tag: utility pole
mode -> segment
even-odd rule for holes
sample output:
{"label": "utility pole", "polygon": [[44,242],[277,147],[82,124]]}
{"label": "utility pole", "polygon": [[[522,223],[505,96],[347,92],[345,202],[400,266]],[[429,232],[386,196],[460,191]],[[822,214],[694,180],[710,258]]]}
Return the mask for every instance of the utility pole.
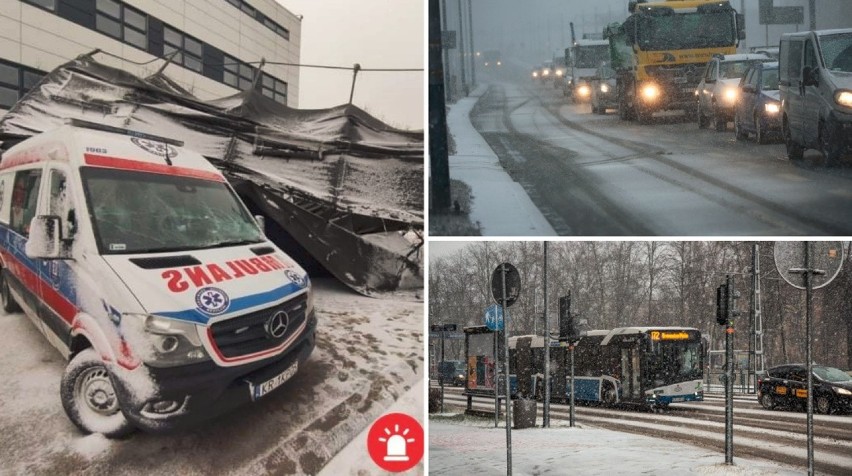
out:
{"label": "utility pole", "polygon": [[[441,18],[441,31],[438,38],[442,38],[443,32],[447,32],[447,19],[446,17],[447,13],[446,0],[441,0],[441,5],[439,15],[438,17],[434,17],[431,11],[431,5],[430,8],[430,22],[435,18]],[[449,60],[449,50],[442,45],[444,77],[444,84],[451,86],[451,70]],[[448,92],[445,86],[445,93]]]}
{"label": "utility pole", "polygon": [[468,8],[468,27],[470,43],[469,54],[470,59],[471,57],[471,87],[474,88],[476,87],[476,60],[474,42],[474,35],[472,23],[472,0],[468,0],[467,4]]}
{"label": "utility pole", "polygon": [[809,7],[810,27],[809,29],[813,31],[817,29],[816,16],[816,0],[809,0]]}
{"label": "utility pole", "polygon": [[464,32],[463,21],[462,0],[457,0],[458,4],[458,16],[459,14],[458,23],[458,46],[460,66],[461,76],[460,74],[462,89],[466,97],[468,94],[468,86],[466,81],[465,64]]}
{"label": "utility pole", "polygon": [[543,272],[544,276],[543,283],[544,305],[544,381],[543,428],[550,427],[550,341],[549,322],[547,308],[547,252],[548,242],[544,241],[543,257],[544,265]]}
{"label": "utility pole", "polygon": [[442,33],[439,21],[440,15],[438,0],[429,0],[429,138],[431,189],[431,204],[434,209],[440,211],[449,210],[451,201],[448,153],[446,111],[445,84],[442,57],[442,50],[446,54],[442,47],[441,37]]}

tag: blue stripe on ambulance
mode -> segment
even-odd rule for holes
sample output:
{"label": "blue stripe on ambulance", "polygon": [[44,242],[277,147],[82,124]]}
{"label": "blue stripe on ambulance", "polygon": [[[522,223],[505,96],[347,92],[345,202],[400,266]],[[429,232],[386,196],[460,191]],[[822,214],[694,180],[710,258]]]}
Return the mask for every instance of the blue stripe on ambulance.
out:
{"label": "blue stripe on ambulance", "polygon": [[[264,292],[232,299],[228,311],[229,314],[264,305],[272,305],[306,288],[294,283],[287,284],[287,285]],[[210,315],[196,308],[179,311],[157,312],[151,314],[206,325],[210,319]]]}

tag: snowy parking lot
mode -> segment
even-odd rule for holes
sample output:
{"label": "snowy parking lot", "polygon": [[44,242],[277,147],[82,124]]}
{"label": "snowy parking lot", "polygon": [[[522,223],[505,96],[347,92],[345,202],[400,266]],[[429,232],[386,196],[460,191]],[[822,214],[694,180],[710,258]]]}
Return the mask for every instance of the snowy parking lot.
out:
{"label": "snowy parking lot", "polygon": [[[0,388],[0,473],[25,474],[207,474],[316,473],[374,421],[423,378],[422,303],[361,297],[333,279],[314,280],[318,320],[317,347],[307,364],[285,385],[262,400],[189,431],[166,435],[154,435],[136,432],[124,440],[108,440],[99,435],[82,435],[63,413],[58,389],[65,362],[23,314],[0,314],[4,326],[0,338],[0,377],[4,383]],[[405,408],[420,408],[420,413],[411,415],[422,421],[422,404]]]}

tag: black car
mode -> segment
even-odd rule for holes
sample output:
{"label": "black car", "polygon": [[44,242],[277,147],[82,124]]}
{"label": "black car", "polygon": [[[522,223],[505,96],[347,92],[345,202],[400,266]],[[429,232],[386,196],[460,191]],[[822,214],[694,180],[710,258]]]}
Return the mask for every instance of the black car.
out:
{"label": "black car", "polygon": [[[758,398],[763,408],[772,409],[776,407],[806,408],[807,398],[807,369],[805,364],[789,364],[775,367],[768,370],[765,375],[758,379]],[[818,365],[813,365],[814,410],[823,414],[852,411],[852,376],[845,372],[835,368]]]}

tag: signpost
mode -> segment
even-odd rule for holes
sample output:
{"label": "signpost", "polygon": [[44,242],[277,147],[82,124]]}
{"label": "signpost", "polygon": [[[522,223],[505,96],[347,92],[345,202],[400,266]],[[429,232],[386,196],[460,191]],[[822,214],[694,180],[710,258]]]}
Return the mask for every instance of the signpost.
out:
{"label": "signpost", "polygon": [[779,273],[786,282],[797,289],[804,289],[806,293],[806,354],[807,376],[807,446],[808,474],[813,475],[813,392],[812,331],[812,291],[827,285],[837,276],[844,262],[844,252],[843,243],[838,240],[828,242],[776,242],[774,249],[775,262]]}
{"label": "signpost", "polygon": [[[498,350],[498,334],[504,329],[503,308],[499,305],[495,304],[487,307],[485,314],[485,324],[488,329],[494,331],[494,359],[495,365],[499,361]],[[495,428],[497,428],[499,419],[499,385],[495,381],[494,406],[494,418]],[[498,373],[495,366],[495,377]]]}
{"label": "signpost", "polygon": [[[492,274],[492,294],[495,300],[502,307],[502,315],[506,316],[505,309],[515,303],[519,295],[520,289],[520,274],[514,266],[508,263],[503,263],[497,266]],[[504,342],[504,372],[505,392],[504,396],[506,409],[507,465],[507,476],[511,476],[512,472],[511,451],[511,408],[510,403],[511,399],[509,377],[509,360],[508,327],[504,324],[503,336]],[[495,386],[495,394],[498,392]]]}

